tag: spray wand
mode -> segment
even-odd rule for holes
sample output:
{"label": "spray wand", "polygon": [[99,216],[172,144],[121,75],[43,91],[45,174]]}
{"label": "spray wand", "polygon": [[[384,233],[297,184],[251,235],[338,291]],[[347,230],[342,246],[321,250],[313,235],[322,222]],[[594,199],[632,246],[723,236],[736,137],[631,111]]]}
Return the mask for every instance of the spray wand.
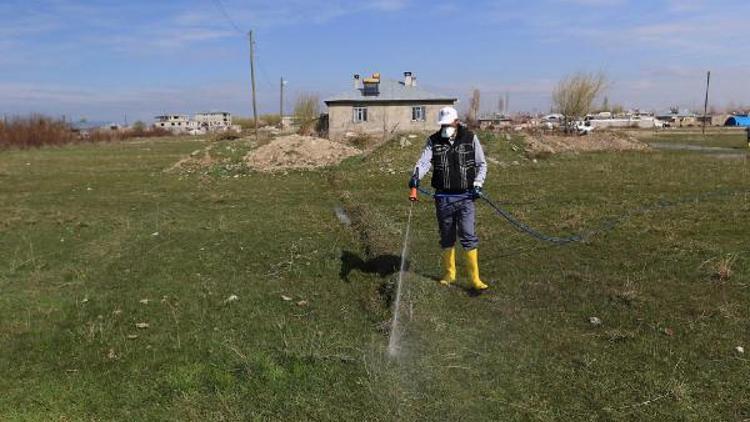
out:
{"label": "spray wand", "polygon": [[416,168],[415,171],[409,183],[410,192],[409,196],[409,200],[413,203],[418,201],[418,196],[419,182],[418,171]]}
{"label": "spray wand", "polygon": [[418,200],[418,192],[416,187],[410,189],[409,200],[412,202],[417,202]]}

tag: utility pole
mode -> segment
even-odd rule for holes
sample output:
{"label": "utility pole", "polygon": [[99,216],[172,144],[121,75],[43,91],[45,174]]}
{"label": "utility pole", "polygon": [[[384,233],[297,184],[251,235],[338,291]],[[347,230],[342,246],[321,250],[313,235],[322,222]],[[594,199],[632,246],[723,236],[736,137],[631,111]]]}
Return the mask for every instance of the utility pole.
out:
{"label": "utility pole", "polygon": [[704,106],[703,125],[702,132],[705,137],[706,123],[707,115],[707,111],[709,100],[709,95],[710,83],[711,73],[712,72],[708,71],[707,76],[706,93]]}
{"label": "utility pole", "polygon": [[283,127],[284,107],[284,87],[286,83],[282,75],[280,79],[280,113],[281,123],[280,123]]}
{"label": "utility pole", "polygon": [[252,96],[252,100],[255,134],[256,142],[258,142],[258,121],[257,114],[256,91],[255,78],[254,55],[254,47],[253,32],[251,29],[248,34],[249,38],[250,50],[250,60],[251,74]]}

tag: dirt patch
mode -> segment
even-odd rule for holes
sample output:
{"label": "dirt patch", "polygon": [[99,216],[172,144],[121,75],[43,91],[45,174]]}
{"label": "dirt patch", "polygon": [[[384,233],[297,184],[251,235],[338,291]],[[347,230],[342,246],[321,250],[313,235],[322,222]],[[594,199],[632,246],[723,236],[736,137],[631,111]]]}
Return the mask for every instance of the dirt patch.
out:
{"label": "dirt patch", "polygon": [[217,161],[212,157],[210,153],[212,146],[208,146],[208,147],[194,151],[187,157],[180,160],[165,171],[171,173],[176,172],[193,173],[209,167]]}
{"label": "dirt patch", "polygon": [[253,169],[261,171],[270,171],[292,169],[307,169],[334,165],[349,157],[360,154],[358,149],[326,139],[296,134],[277,138],[267,144],[249,152],[245,157],[246,164]]}
{"label": "dirt patch", "polygon": [[648,145],[627,134],[603,131],[601,132],[594,132],[585,136],[567,136],[540,134],[531,134],[526,136],[526,153],[530,156],[536,156],[563,153],[572,153],[606,151],[640,151],[649,149]]}

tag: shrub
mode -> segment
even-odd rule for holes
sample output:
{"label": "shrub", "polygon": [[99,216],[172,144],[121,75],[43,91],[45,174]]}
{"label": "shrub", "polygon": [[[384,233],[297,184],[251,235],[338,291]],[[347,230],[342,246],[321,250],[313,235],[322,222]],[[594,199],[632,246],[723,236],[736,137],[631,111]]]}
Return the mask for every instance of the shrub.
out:
{"label": "shrub", "polygon": [[348,139],[348,142],[352,145],[360,149],[366,149],[373,145],[376,141],[372,137],[364,133],[360,133],[355,136]]}
{"label": "shrub", "polygon": [[90,130],[86,135],[81,137],[82,140],[89,142],[110,142],[138,138],[146,138],[172,136],[172,133],[165,129],[158,127],[147,128],[142,122],[136,122],[131,128],[118,130],[98,129]]}
{"label": "shrub", "polygon": [[606,76],[602,73],[595,74],[581,73],[577,73],[560,80],[554,89],[552,99],[556,111],[564,115],[565,119],[563,127],[567,134],[570,130],[568,122],[582,118],[592,110],[594,100],[603,92],[606,86]]}
{"label": "shrub", "polygon": [[281,115],[277,114],[266,114],[261,116],[260,117],[260,118],[263,122],[265,126],[280,126],[282,119]]}
{"label": "shrub", "polygon": [[88,142],[96,143],[101,142],[110,142],[114,141],[118,139],[117,134],[115,131],[103,129],[96,129],[88,132],[82,139]]}
{"label": "shrub", "polygon": [[76,131],[72,125],[60,119],[56,119],[41,115],[32,115],[27,117],[15,117],[0,123],[0,148],[34,148],[49,145],[61,145],[78,142],[110,142],[133,138],[171,136],[170,132],[161,128],[147,128],[143,122],[136,122],[132,128],[120,130],[96,129],[85,131]]}
{"label": "shrub", "polygon": [[317,95],[304,93],[297,97],[294,108],[294,116],[296,123],[300,126],[299,133],[303,135],[312,135],[315,131],[320,115],[320,100]]}
{"label": "shrub", "polygon": [[77,141],[78,137],[73,131],[72,127],[66,122],[59,119],[55,119],[40,115],[33,115],[28,117],[15,117],[3,122],[0,126],[0,148],[16,147],[21,148],[28,148],[39,147],[45,145],[60,145]]}
{"label": "shrub", "polygon": [[223,131],[217,132],[214,134],[212,139],[215,141],[231,140],[235,140],[241,138],[240,134],[230,130],[226,131]]}
{"label": "shrub", "polygon": [[[233,117],[232,121],[234,125],[235,124],[240,126],[242,130],[253,130],[255,127],[254,120],[252,117],[248,118],[242,117]],[[259,125],[260,127],[260,123],[259,121]]]}
{"label": "shrub", "polygon": [[[269,126],[279,126],[281,122],[281,116],[277,114],[265,114],[258,117],[258,128]],[[254,130],[255,126],[255,122],[253,117],[234,117],[232,121],[234,125],[239,125],[242,130]]]}
{"label": "shrub", "polygon": [[145,128],[141,131],[139,131],[135,128],[131,129],[130,132],[126,132],[126,138],[138,138],[143,137],[147,138],[154,137],[161,137],[172,136],[172,133],[167,130],[163,128],[155,127],[150,128]]}

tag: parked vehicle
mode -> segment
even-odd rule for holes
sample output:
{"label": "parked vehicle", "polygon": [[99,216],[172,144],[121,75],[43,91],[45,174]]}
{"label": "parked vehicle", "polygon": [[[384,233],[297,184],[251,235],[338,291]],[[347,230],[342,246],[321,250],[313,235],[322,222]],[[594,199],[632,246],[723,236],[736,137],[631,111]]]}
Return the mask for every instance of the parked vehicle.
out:
{"label": "parked vehicle", "polygon": [[594,130],[594,128],[591,123],[590,121],[577,121],[573,123],[572,127],[579,136],[587,135]]}

